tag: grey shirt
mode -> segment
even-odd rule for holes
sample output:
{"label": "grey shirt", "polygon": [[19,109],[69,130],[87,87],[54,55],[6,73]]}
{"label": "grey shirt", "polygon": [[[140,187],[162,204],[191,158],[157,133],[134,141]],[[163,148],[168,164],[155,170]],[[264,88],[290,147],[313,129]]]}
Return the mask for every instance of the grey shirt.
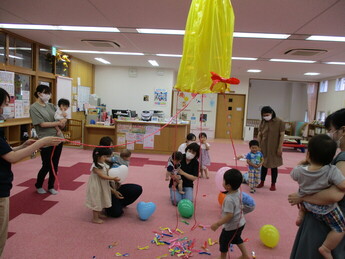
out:
{"label": "grey shirt", "polygon": [[231,213],[233,214],[233,218],[228,222],[224,224],[223,223],[223,228],[227,231],[234,230],[238,228],[243,226],[246,222],[244,215],[242,212],[240,191],[238,190],[237,192],[233,193],[228,193],[225,198],[222,207],[222,216],[224,217],[227,213]]}
{"label": "grey shirt", "polygon": [[44,106],[36,102],[31,105],[30,110],[30,116],[32,120],[32,123],[34,126],[39,139],[40,139],[47,136],[56,136],[57,134],[55,127],[52,127],[44,128],[39,125],[44,122],[55,122],[54,116],[56,111],[56,107],[52,104],[48,103]]}

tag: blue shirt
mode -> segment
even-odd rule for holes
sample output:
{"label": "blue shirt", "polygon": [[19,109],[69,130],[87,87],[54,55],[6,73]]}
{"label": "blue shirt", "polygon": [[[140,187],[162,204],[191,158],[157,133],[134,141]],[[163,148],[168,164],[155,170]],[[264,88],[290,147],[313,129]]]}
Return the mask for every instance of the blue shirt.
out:
{"label": "blue shirt", "polygon": [[[259,151],[258,151],[255,153],[250,152],[246,155],[246,159],[249,160],[250,160],[250,162],[256,165],[260,164],[261,163],[263,158],[263,154]],[[255,168],[249,165],[249,169],[255,169]]]}

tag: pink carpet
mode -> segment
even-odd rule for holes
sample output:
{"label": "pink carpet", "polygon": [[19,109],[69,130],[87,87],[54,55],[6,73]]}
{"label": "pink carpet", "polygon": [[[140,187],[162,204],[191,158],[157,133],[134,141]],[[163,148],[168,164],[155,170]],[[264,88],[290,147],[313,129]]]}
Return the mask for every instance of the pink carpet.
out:
{"label": "pink carpet", "polygon": [[[210,151],[212,161],[210,179],[201,179],[195,183],[198,187],[195,218],[188,219],[189,225],[185,225],[177,215],[176,208],[171,205],[169,199],[168,182],[164,181],[165,175],[164,168],[168,155],[133,154],[129,175],[126,182],[138,183],[143,186],[143,193],[137,202],[125,209],[125,215],[117,219],[106,219],[106,223],[99,225],[90,223],[92,212],[84,206],[86,182],[88,178],[91,161],[91,151],[69,148],[64,148],[61,159],[59,173],[60,186],[61,190],[58,195],[39,195],[35,193],[34,183],[36,174],[40,166],[40,158],[26,161],[12,166],[15,175],[14,186],[11,195],[11,206],[9,231],[10,235],[4,251],[3,258],[94,258],[114,258],[116,251],[122,254],[129,253],[129,258],[154,258],[168,253],[168,246],[156,246],[150,242],[154,237],[153,231],[159,231],[159,227],[179,228],[185,232],[178,237],[188,237],[188,239],[196,239],[196,249],[200,249],[207,239],[218,240],[220,229],[215,233],[209,229],[204,230],[198,227],[194,231],[190,228],[195,224],[210,225],[218,219],[221,211],[217,200],[218,192],[214,180],[216,170],[223,166],[235,166],[234,155],[229,142],[214,141]],[[305,154],[287,149],[284,153],[284,166],[280,168],[276,192],[271,192],[266,186],[253,195],[257,205],[256,210],[246,216],[247,223],[243,234],[243,238],[248,238],[246,245],[249,251],[255,251],[257,258],[288,258],[297,228],[294,223],[297,215],[297,208],[289,206],[286,195],[297,190],[297,184],[292,181],[288,173],[295,164],[304,158]],[[280,233],[280,241],[277,247],[272,249],[264,246],[261,242],[259,236],[259,228],[265,224],[271,224],[277,227]],[[154,202],[157,206],[156,212],[146,221],[139,221],[136,210],[136,205],[139,201]],[[215,258],[219,254],[217,245],[208,247],[211,256],[195,254],[192,258]],[[239,141],[235,145],[238,154],[243,154],[249,151],[246,142]],[[236,258],[240,255],[237,247],[230,254],[230,258]],[[238,165],[239,170],[245,171],[246,163],[239,160]],[[137,250],[138,247],[150,246],[148,250]],[[115,241],[119,244],[113,248],[107,247]],[[248,185],[242,185],[242,190],[248,192]],[[172,239],[166,236],[165,241]],[[269,174],[266,182],[270,182]]]}

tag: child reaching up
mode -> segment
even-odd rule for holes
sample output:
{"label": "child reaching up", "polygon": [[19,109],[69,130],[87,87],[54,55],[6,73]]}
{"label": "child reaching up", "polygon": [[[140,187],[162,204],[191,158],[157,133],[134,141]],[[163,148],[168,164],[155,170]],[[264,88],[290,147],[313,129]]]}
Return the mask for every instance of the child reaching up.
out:
{"label": "child reaching up", "polygon": [[206,133],[202,132],[199,135],[200,144],[201,148],[200,159],[201,166],[200,173],[200,177],[203,178],[204,174],[206,178],[209,179],[208,170],[207,166],[210,166],[210,158],[209,153],[210,145],[211,144],[207,143],[207,137]]}
{"label": "child reaching up", "polygon": [[91,174],[89,178],[87,186],[86,201],[86,206],[93,211],[93,215],[92,222],[100,224],[103,223],[101,211],[105,208],[108,208],[112,206],[111,199],[111,195],[112,191],[114,194],[118,191],[112,189],[109,181],[113,180],[117,182],[121,180],[117,177],[111,177],[107,175],[109,167],[106,163],[106,159],[109,158],[112,152],[109,148],[95,148],[92,155],[93,157],[93,163],[91,167]]}
{"label": "child reaching up", "polygon": [[181,166],[181,162],[183,157],[183,155],[181,152],[177,151],[178,152],[175,152],[169,157],[167,166],[166,179],[164,180],[169,181],[171,177],[172,181],[173,179],[173,188],[176,188],[177,187],[179,193],[181,194],[185,194],[185,192],[183,190],[183,179],[182,181],[180,174],[179,176],[179,171]]}
{"label": "child reaching up", "polygon": [[[58,106],[54,115],[54,119],[57,121],[64,120],[62,119],[67,119],[67,111],[69,108],[70,104],[69,100],[62,98],[58,100]],[[57,125],[55,128],[57,132],[57,136],[64,138],[62,131]]]}
{"label": "child reaching up", "polygon": [[220,251],[221,253],[220,259],[226,259],[226,257],[230,243],[238,246],[242,254],[240,258],[244,259],[248,259],[250,258],[243,241],[241,237],[241,234],[244,228],[246,221],[243,215],[242,210],[241,194],[239,188],[242,182],[242,176],[241,172],[236,169],[230,169],[224,173],[223,180],[223,186],[227,192],[223,202],[222,209],[222,218],[210,226],[213,231],[215,231],[221,226],[223,225],[223,229],[219,238]]}
{"label": "child reaching up", "polygon": [[[306,157],[308,164],[298,166],[291,171],[291,178],[299,183],[299,189],[298,193],[300,197],[316,193],[320,191],[328,188],[332,185],[336,185],[340,190],[345,191],[345,178],[337,167],[330,164],[336,152],[337,146],[336,142],[328,136],[324,134],[320,134],[311,138],[308,144],[308,151]],[[299,214],[296,224],[299,225],[302,223],[304,217],[305,211],[310,211],[314,217],[328,225],[331,229],[323,243],[319,248],[319,251],[324,258],[331,259],[333,258],[331,252],[340,242],[344,238],[345,232],[345,221],[344,216],[337,203],[325,205],[319,205],[303,202],[300,207]]]}
{"label": "child reaching up", "polygon": [[263,155],[259,150],[259,142],[256,140],[251,140],[249,143],[250,151],[246,156],[248,167],[248,184],[251,190],[249,191],[254,194],[256,186],[259,184],[260,179],[261,167],[264,161]]}

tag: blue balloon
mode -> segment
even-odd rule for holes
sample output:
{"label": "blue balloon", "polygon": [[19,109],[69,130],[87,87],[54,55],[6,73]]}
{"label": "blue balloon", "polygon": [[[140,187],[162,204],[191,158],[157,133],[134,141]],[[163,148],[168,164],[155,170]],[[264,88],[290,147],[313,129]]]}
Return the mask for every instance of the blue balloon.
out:
{"label": "blue balloon", "polygon": [[155,203],[151,202],[139,202],[137,205],[137,209],[138,215],[141,220],[145,221],[155,212],[156,208],[156,207]]}

